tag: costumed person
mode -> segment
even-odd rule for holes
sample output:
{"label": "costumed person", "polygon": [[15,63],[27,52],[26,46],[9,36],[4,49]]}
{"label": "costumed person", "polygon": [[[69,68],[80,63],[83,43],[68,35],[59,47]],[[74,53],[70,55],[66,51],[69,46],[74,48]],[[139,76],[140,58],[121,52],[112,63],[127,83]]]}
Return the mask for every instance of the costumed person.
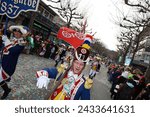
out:
{"label": "costumed person", "polygon": [[39,56],[42,56],[40,57],[44,56],[44,55],[46,51],[46,43],[47,45],[46,41],[45,41],[41,43],[41,50],[39,54]]}
{"label": "costumed person", "polygon": [[66,68],[68,68],[66,67],[71,65],[73,60],[73,55],[74,57],[72,50],[74,48],[68,47],[66,54],[66,55],[63,60],[63,63],[62,63]]}
{"label": "costumed person", "polygon": [[24,39],[24,37],[26,37],[28,33],[28,28],[23,26],[11,26],[10,25],[9,30],[14,33],[12,34],[14,35],[13,39],[10,39],[13,41],[11,41],[6,37],[8,36],[3,35],[2,38],[4,44],[4,48],[2,52],[3,52],[2,57],[2,65],[0,71],[0,85],[4,91],[3,96],[2,94],[1,99],[5,99],[11,91],[11,90],[8,86],[6,82],[9,82],[11,79],[11,77],[15,71],[17,62],[18,60],[18,58],[20,54],[23,50],[26,43]]}
{"label": "costumed person", "polygon": [[142,89],[142,90],[139,95],[138,95],[136,99],[139,100],[150,100],[150,83],[147,83],[146,87]]}
{"label": "costumed person", "polygon": [[[86,43],[76,49],[74,59],[71,66],[67,70],[67,71],[57,79],[59,80],[58,83],[59,83],[52,93],[53,94],[50,94],[49,100],[86,100],[90,100],[90,89],[92,85],[93,81],[92,79],[83,77],[83,76],[82,72],[85,67],[87,59],[89,55],[89,50],[90,46],[89,46],[87,41],[84,42]],[[59,68],[53,67],[55,68],[46,68],[37,72],[37,84],[38,88],[47,87],[50,81],[50,79],[55,79],[57,78],[60,71],[61,71]]]}
{"label": "costumed person", "polygon": [[93,58],[95,59],[91,66],[90,73],[89,72],[89,76],[92,80],[96,75],[96,74],[99,70],[100,69],[99,64],[99,58],[97,57]]}
{"label": "costumed person", "polygon": [[60,60],[62,65],[63,61],[63,60],[66,54],[66,50],[67,52],[66,47],[64,44],[62,44],[58,51],[58,52],[55,62],[55,66],[54,64],[55,67],[59,64]]}
{"label": "costumed person", "polygon": [[31,33],[29,33],[26,39],[27,41],[27,43],[24,50],[26,50],[26,54],[29,54],[33,52],[34,45],[34,41],[33,36]]}

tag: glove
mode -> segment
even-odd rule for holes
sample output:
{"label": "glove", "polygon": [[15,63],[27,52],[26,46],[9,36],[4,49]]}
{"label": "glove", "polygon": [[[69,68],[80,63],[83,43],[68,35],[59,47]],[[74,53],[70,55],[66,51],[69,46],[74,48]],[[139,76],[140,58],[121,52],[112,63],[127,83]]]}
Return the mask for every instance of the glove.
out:
{"label": "glove", "polygon": [[4,41],[8,40],[8,38],[5,34],[4,36],[3,34],[2,39]]}
{"label": "glove", "polygon": [[44,76],[39,76],[41,77],[37,78],[37,82],[36,86],[41,89],[41,88],[45,87],[47,90],[48,85],[50,81],[50,79],[48,77]]}
{"label": "glove", "polygon": [[93,80],[89,78],[87,78],[84,85],[85,89],[91,89],[91,88],[93,84]]}
{"label": "glove", "polygon": [[4,45],[6,46],[10,44],[11,44],[11,43],[7,36],[5,35],[3,35],[2,38]]}

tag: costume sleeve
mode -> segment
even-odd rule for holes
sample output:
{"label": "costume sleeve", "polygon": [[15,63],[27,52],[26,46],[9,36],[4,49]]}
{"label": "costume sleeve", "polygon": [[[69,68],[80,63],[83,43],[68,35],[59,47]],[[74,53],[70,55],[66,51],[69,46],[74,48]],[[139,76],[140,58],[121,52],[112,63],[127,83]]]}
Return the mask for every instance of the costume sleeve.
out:
{"label": "costume sleeve", "polygon": [[19,54],[23,51],[24,47],[25,46],[17,45],[9,49],[10,53],[13,55],[21,55]]}
{"label": "costume sleeve", "polygon": [[57,69],[54,67],[50,68],[44,68],[43,70],[47,72],[48,74],[48,78],[55,79],[58,73]]}
{"label": "costume sleeve", "polygon": [[84,89],[82,93],[81,94],[81,100],[90,100],[90,90],[88,89]]}

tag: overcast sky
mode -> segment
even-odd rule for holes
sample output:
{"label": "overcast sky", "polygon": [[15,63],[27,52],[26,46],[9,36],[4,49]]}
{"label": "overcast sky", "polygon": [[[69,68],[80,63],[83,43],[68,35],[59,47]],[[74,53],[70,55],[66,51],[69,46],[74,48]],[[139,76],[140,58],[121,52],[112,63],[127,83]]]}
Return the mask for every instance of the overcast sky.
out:
{"label": "overcast sky", "polygon": [[116,50],[118,48],[116,47],[117,43],[118,43],[116,38],[119,33],[120,29],[119,26],[118,26],[114,24],[115,20],[118,20],[119,17],[121,17],[122,13],[121,14],[122,10],[127,14],[129,13],[129,10],[126,8],[123,7],[126,5],[123,5],[122,0],[81,0],[80,4],[80,8],[86,9],[88,12],[88,21],[89,29],[92,28],[93,33],[96,32],[97,32],[94,37],[96,38],[100,38],[101,40],[105,45],[108,49],[112,50]]}
{"label": "overcast sky", "polygon": [[124,15],[128,15],[130,11],[131,10],[127,8],[129,7],[123,4],[123,0],[82,0],[81,5],[85,5],[89,7],[89,11],[88,20],[89,25],[93,30],[93,32],[98,32],[95,35],[96,38],[100,38],[101,40],[105,45],[108,49],[112,50],[116,50],[117,48],[116,46],[118,42],[117,41],[116,37],[120,34],[120,27],[113,22],[118,21],[120,20],[119,16],[120,17],[124,16],[122,14],[124,11]]}

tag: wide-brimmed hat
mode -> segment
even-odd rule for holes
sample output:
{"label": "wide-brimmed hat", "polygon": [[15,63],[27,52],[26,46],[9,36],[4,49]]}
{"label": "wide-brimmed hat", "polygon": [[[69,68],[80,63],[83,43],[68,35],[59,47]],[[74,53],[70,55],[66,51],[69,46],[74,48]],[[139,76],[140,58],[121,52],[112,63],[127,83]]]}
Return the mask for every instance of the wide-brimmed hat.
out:
{"label": "wide-brimmed hat", "polygon": [[9,30],[13,32],[13,31],[17,31],[24,35],[25,35],[29,32],[29,28],[25,26],[19,25],[12,25],[14,26],[10,26],[9,29]]}

